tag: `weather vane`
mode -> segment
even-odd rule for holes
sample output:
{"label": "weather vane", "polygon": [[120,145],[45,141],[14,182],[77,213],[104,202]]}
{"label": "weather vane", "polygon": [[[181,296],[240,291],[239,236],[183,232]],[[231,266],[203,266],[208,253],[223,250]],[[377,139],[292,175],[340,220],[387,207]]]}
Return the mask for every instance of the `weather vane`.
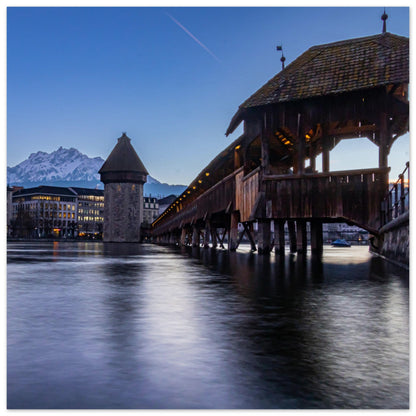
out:
{"label": "weather vane", "polygon": [[383,26],[382,33],[386,33],[386,21],[388,18],[388,14],[387,16],[386,12],[384,7],[384,12],[381,18],[382,21],[383,19]]}
{"label": "weather vane", "polygon": [[277,47],[276,45],[276,50],[282,52],[282,56],[281,56],[280,60],[282,63],[282,70],[284,69],[285,65],[284,63],[286,59],[283,54],[283,52],[282,45],[278,45]]}

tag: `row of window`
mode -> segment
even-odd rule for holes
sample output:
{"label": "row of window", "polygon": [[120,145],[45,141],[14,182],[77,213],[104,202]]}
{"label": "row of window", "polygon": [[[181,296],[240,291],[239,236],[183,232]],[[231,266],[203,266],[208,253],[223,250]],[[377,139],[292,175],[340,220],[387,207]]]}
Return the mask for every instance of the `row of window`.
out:
{"label": "row of window", "polygon": [[79,200],[87,200],[100,202],[98,201],[104,201],[104,196],[95,196],[87,195],[89,196],[85,196],[79,197]]}
{"label": "row of window", "polygon": [[88,202],[84,202],[80,201],[78,205],[80,207],[93,207],[104,208],[104,202],[94,202],[92,203]]}
{"label": "row of window", "polygon": [[62,218],[67,219],[65,218],[71,219],[75,219],[75,213],[61,213],[60,211],[56,217],[56,214],[52,212],[45,212],[43,215],[44,218]]}
{"label": "row of window", "polygon": [[79,209],[78,212],[79,214],[98,215],[102,213],[103,212],[99,210],[85,209]]}
{"label": "row of window", "polygon": [[103,217],[91,216],[79,216],[78,219],[79,222],[84,222],[88,221],[95,222],[104,222],[104,218]]}

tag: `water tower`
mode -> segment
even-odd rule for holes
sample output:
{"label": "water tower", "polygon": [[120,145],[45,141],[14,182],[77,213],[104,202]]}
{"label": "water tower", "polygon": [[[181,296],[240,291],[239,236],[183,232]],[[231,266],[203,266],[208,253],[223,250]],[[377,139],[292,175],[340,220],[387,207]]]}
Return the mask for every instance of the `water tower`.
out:
{"label": "water tower", "polygon": [[116,145],[99,171],[101,176],[101,180],[104,184],[104,219],[103,240],[106,242],[140,242],[140,229],[143,218],[143,186],[147,179],[148,172],[131,144],[131,139],[123,132]]}

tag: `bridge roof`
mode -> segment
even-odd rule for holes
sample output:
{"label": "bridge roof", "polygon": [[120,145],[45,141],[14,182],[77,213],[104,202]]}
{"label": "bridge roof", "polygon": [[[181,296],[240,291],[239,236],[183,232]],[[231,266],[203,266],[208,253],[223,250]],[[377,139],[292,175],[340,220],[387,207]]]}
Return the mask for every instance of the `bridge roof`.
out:
{"label": "bridge roof", "polygon": [[276,75],[244,102],[240,106],[238,111],[234,116],[227,130],[226,135],[231,134],[243,119],[243,113],[247,110],[256,107],[323,96],[350,92],[356,90],[372,88],[390,84],[409,82],[409,39],[404,37],[388,33],[324,44],[312,47],[301,55],[284,69]]}
{"label": "bridge roof", "polygon": [[131,143],[131,139],[125,133],[119,138],[116,145],[99,171],[100,174],[107,172],[138,172],[147,175],[148,173],[142,162],[133,147]]}

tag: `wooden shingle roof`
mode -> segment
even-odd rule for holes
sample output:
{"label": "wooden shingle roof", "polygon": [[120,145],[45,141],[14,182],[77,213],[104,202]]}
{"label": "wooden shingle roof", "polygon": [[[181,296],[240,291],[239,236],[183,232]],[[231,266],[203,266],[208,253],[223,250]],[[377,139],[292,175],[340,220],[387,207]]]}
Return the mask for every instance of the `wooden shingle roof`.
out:
{"label": "wooden shingle roof", "polygon": [[99,171],[100,174],[108,172],[130,172],[141,173],[148,176],[148,173],[142,162],[131,144],[131,139],[124,133],[119,139],[116,145]]}
{"label": "wooden shingle roof", "polygon": [[234,117],[226,134],[231,133],[241,120],[241,114],[242,110],[260,106],[286,102],[327,95],[344,93],[361,89],[366,89],[389,84],[409,82],[409,39],[404,37],[388,33],[331,43],[312,47],[300,56],[257,91],[239,107],[239,111]]}

